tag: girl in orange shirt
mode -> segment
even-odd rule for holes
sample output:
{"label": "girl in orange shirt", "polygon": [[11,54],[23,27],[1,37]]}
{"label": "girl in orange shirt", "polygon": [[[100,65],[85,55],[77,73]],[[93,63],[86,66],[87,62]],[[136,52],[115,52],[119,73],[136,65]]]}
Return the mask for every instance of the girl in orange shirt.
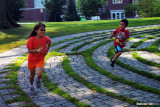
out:
{"label": "girl in orange shirt", "polygon": [[38,89],[41,85],[40,79],[41,79],[44,66],[44,59],[46,54],[47,56],[48,50],[49,50],[51,41],[49,37],[44,36],[45,30],[46,32],[45,27],[47,26],[43,25],[45,24],[39,23],[37,24],[36,24],[34,28],[30,34],[28,35],[29,39],[27,43],[28,53],[29,53],[28,58],[28,67],[30,71],[30,76],[29,78],[31,86],[30,85],[30,89],[33,93],[34,92],[34,88],[33,83],[35,75],[35,71],[37,71],[36,86]]}

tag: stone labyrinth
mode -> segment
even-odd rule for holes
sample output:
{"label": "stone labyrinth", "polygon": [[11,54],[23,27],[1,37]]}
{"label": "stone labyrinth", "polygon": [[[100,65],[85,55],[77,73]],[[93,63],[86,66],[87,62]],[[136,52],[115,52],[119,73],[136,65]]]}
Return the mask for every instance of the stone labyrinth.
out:
{"label": "stone labyrinth", "polygon": [[[42,82],[42,87],[38,89],[35,86],[35,93],[31,93],[29,89],[29,71],[27,67],[27,56],[22,56],[28,52],[25,45],[0,54],[0,106],[5,107],[31,106],[50,107],[74,107],[78,106],[83,107],[83,106],[100,107],[136,107],[140,104],[149,105],[155,105],[160,106],[160,37],[160,30],[158,25],[151,26],[129,27],[130,33],[130,38],[127,43],[124,49],[123,53],[116,62],[116,63],[113,69],[110,65],[110,58],[114,55],[113,48],[113,39],[109,40],[108,38],[115,29],[110,30],[87,32],[78,34],[68,35],[61,37],[52,38],[52,45],[46,58],[46,62]],[[13,67],[16,66],[17,72],[13,73]],[[17,64],[19,60],[21,64]],[[16,77],[12,76],[13,75],[17,75]]]}

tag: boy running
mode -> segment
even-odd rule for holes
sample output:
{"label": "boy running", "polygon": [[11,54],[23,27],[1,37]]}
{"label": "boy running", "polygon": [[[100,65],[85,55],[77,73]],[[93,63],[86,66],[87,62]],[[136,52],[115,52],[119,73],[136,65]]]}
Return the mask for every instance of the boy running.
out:
{"label": "boy running", "polygon": [[111,59],[111,66],[114,67],[114,64],[116,60],[122,53],[122,49],[125,47],[126,41],[129,37],[129,31],[125,29],[128,25],[128,20],[124,19],[123,18],[120,22],[120,28],[117,28],[114,32],[113,30],[113,34],[109,37],[107,38],[110,39],[115,36],[114,45],[114,49],[115,53],[113,57]]}

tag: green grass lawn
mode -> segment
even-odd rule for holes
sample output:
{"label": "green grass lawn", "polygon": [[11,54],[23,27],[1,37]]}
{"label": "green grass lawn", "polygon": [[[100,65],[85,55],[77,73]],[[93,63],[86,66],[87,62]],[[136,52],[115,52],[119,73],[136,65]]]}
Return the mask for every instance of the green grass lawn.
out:
{"label": "green grass lawn", "polygon": [[[51,38],[65,35],[72,34],[80,33],[84,32],[93,31],[103,30],[110,29],[114,29],[119,27],[119,24],[120,20],[101,20],[97,21],[85,21],[79,22],[81,21],[71,22],[53,22],[45,23],[46,25],[46,36],[48,36]],[[34,24],[22,24],[22,27],[10,29],[1,30],[0,33],[0,53],[4,52],[13,48],[21,46],[26,44],[27,42],[27,38],[26,38],[29,33],[33,28],[35,24],[35,22],[32,23]],[[160,17],[156,17],[158,18],[147,18],[133,19],[129,19],[129,27],[137,26],[148,25],[160,24]],[[33,22],[29,22],[27,23],[31,23]]]}

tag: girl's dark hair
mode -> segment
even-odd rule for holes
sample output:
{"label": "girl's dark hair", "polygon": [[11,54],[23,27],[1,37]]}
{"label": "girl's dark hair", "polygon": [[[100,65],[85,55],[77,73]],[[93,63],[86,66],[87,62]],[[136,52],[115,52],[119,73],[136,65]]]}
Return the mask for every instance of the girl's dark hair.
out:
{"label": "girl's dark hair", "polygon": [[33,36],[36,36],[37,35],[36,30],[37,30],[41,27],[43,26],[45,29],[46,26],[42,23],[40,22],[36,24],[33,29],[27,37],[29,38]]}
{"label": "girl's dark hair", "polygon": [[124,22],[127,27],[128,25],[128,20],[127,19],[123,19],[119,22]]}

